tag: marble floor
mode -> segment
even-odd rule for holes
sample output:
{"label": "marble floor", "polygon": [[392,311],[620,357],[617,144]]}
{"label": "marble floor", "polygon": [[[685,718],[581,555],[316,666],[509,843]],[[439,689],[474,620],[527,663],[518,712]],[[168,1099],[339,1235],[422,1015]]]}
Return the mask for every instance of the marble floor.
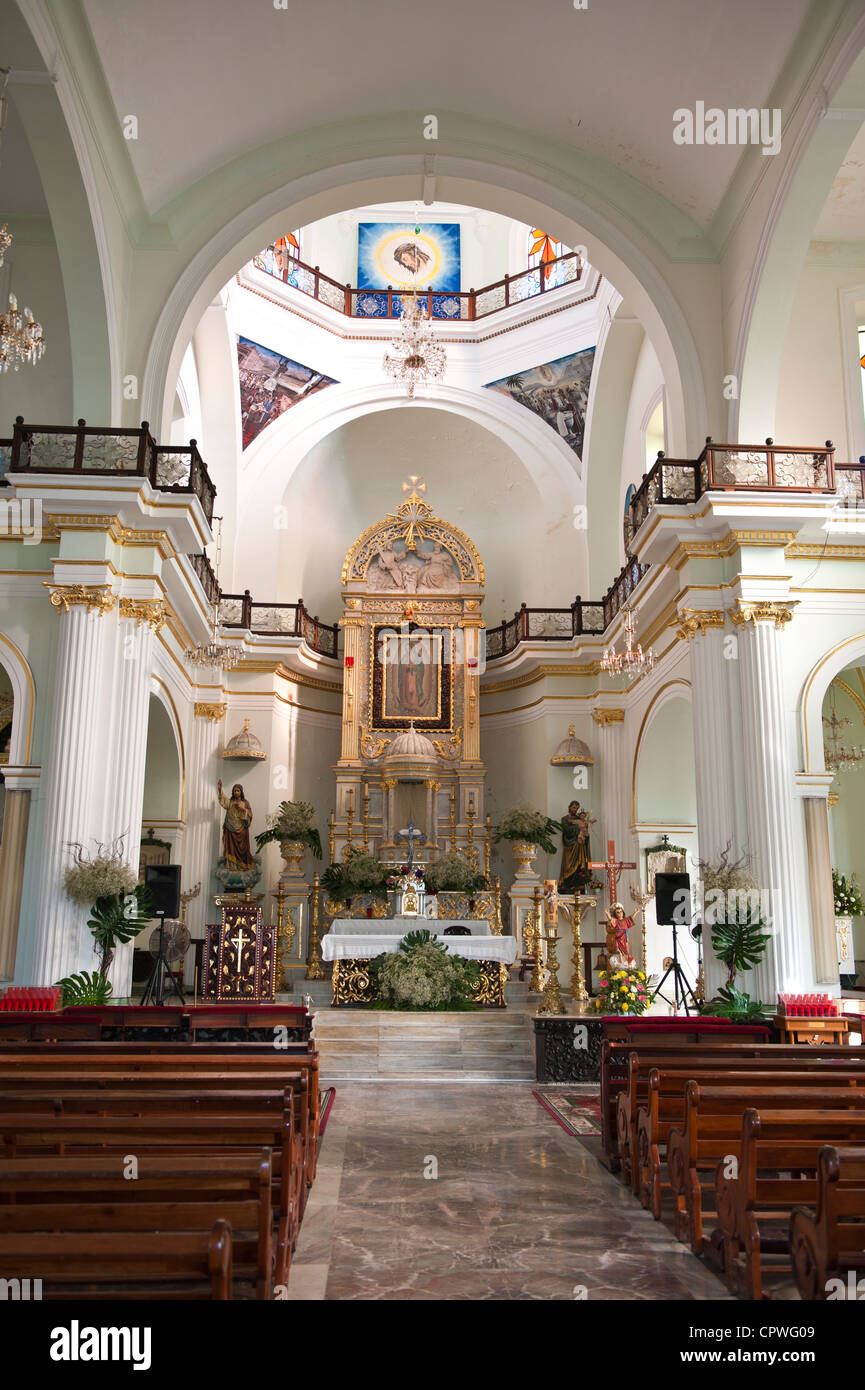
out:
{"label": "marble floor", "polygon": [[292,1300],[518,1300],[530,1299],[681,1300],[728,1298],[724,1285],[626,1192],[580,1141],[567,1135],[533,1098],[531,1083],[339,1082],[291,1272],[288,1294]]}

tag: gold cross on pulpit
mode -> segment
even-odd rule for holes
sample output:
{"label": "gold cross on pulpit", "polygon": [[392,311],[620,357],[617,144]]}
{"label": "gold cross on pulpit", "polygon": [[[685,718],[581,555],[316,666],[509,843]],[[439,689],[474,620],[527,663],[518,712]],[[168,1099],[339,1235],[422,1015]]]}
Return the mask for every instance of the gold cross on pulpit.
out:
{"label": "gold cross on pulpit", "polygon": [[593,870],[603,870],[606,874],[610,909],[617,901],[617,887],[618,877],[622,870],[634,869],[638,866],[632,862],[616,861],[615,854],[615,843],[612,839],[607,841],[608,857],[606,861],[596,862],[589,862],[588,867]]}

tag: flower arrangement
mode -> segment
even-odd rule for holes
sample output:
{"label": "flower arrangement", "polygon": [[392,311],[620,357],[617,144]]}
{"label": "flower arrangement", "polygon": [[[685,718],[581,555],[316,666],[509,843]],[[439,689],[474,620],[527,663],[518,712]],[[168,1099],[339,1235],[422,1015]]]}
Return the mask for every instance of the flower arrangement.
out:
{"label": "flower arrangement", "polygon": [[458,851],[454,851],[439,858],[426,870],[426,884],[428,893],[449,892],[459,892],[471,895],[490,886],[485,876],[477,871],[465,856]]}
{"label": "flower arrangement", "polygon": [[396,952],[382,954],[369,962],[368,971],[377,988],[378,998],[372,1007],[380,1009],[414,1011],[446,1011],[469,1010],[476,1008],[472,997],[480,979],[480,968],[477,962],[453,955],[426,928],[410,932],[402,939]]}
{"label": "flower arrangement", "polygon": [[633,968],[612,971],[602,970],[599,975],[600,991],[595,1000],[595,1007],[600,1013],[635,1016],[644,1013],[650,1001],[646,974],[641,970]]}
{"label": "flower arrangement", "polygon": [[269,814],[266,818],[267,829],[256,836],[256,846],[259,851],[267,844],[276,842],[293,841],[301,842],[311,848],[316,859],[322,859],[322,847],[319,832],[316,825],[316,813],[314,807],[309,803],[301,801],[283,801],[275,812]]}
{"label": "flower arrangement", "polygon": [[538,846],[549,854],[555,853],[557,847],[551,836],[561,831],[560,823],[522,801],[506,812],[493,828],[492,835],[496,843],[503,840],[522,841]]}
{"label": "flower arrangement", "polygon": [[327,867],[321,878],[321,885],[333,902],[347,902],[360,895],[369,894],[374,898],[387,900],[387,880],[390,874],[390,868],[369,853],[349,847],[343,860]]}
{"label": "flower arrangement", "polygon": [[129,942],[143,930],[153,916],[153,897],[149,889],[138,883],[135,871],[125,861],[122,835],[110,849],[97,843],[95,855],[89,856],[80,844],[73,844],[75,863],[67,868],[64,875],[64,883],[68,897],[78,905],[88,907],[90,914],[87,923],[100,954],[99,974],[107,978],[116,945]]}
{"label": "flower arrangement", "polygon": [[424,880],[424,871],[420,868],[412,868],[408,864],[404,864],[394,873],[389,875],[386,880],[386,886],[391,889],[395,888],[405,883],[406,879],[410,878],[414,879],[416,884],[421,884]]}
{"label": "flower arrangement", "polygon": [[855,873],[849,881],[845,875],[840,875],[833,868],[832,875],[835,915],[855,917],[865,915],[865,910],[860,889],[856,881]]}

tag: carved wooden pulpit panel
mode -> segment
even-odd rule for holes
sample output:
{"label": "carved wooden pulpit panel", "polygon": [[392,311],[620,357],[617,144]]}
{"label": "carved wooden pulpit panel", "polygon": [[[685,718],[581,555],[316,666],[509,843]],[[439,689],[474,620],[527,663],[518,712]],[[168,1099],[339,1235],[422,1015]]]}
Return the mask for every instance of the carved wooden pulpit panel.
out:
{"label": "carved wooden pulpit panel", "polygon": [[245,1003],[270,1002],[274,1001],[275,973],[274,927],[263,924],[261,907],[256,904],[224,904],[222,924],[207,926],[206,964],[203,993],[205,998],[218,1002]]}

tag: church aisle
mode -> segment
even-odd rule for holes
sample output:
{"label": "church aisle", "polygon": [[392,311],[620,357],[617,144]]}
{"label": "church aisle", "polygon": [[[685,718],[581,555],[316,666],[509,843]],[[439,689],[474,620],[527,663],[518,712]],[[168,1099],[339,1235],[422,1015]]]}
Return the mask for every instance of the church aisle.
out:
{"label": "church aisle", "polygon": [[[349,1084],[339,1085],[291,1272],[290,1300],[472,1300],[574,1299],[576,1286],[584,1286],[588,1299],[727,1299],[725,1286],[643,1210],[577,1139],[569,1137],[537,1104],[530,1084]],[[439,1176],[424,1177],[434,1159]]]}

